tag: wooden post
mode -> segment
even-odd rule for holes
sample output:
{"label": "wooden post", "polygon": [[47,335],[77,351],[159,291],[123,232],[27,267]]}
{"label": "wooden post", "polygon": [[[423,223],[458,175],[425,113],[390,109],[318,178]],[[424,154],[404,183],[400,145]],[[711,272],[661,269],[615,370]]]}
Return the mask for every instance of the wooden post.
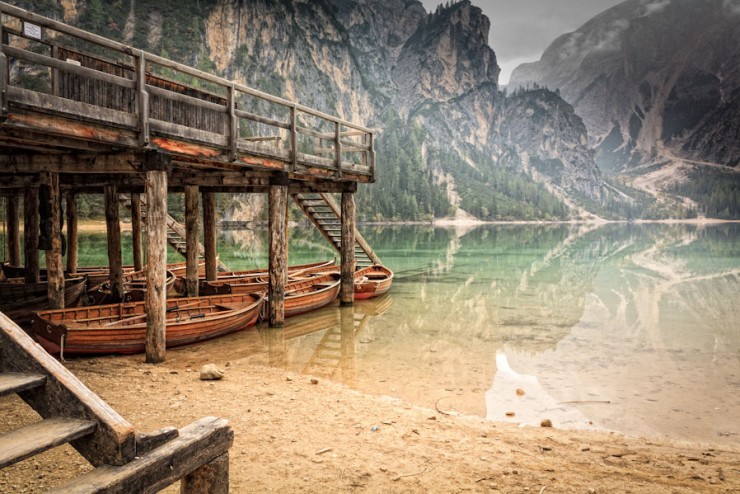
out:
{"label": "wooden post", "polygon": [[287,176],[281,175],[278,179],[273,181],[269,189],[268,199],[269,205],[269,286],[268,290],[269,308],[269,326],[274,327],[282,326],[284,319],[284,308],[285,286],[287,271],[287,262],[285,248],[286,244],[285,213],[287,206],[288,193]]}
{"label": "wooden post", "polygon": [[131,193],[131,210],[132,232],[132,247],[134,270],[139,271],[143,270],[142,238],[142,220],[141,199],[139,193]]}
{"label": "wooden post", "polygon": [[228,452],[223,454],[184,477],[181,481],[180,494],[228,494],[229,490],[229,457]]}
{"label": "wooden post", "polygon": [[78,224],[77,205],[76,194],[69,191],[66,197],[67,237],[67,262],[66,264],[68,273],[76,273],[78,266]]}
{"label": "wooden post", "polygon": [[62,262],[62,247],[60,217],[60,202],[59,173],[43,172],[41,176],[42,187],[48,187],[48,194],[44,194],[49,202],[46,206],[50,215],[49,220],[50,232],[50,249],[45,250],[47,274],[47,292],[50,309],[64,309],[64,274]]}
{"label": "wooden post", "polygon": [[6,197],[7,233],[7,242],[9,254],[8,260],[11,266],[21,266],[20,244],[19,205],[19,200],[18,196],[13,194]]}
{"label": "wooden post", "polygon": [[34,283],[39,282],[40,278],[38,246],[39,229],[38,194],[38,187],[26,187],[24,191],[24,251],[25,283]]}
{"label": "wooden post", "polygon": [[355,259],[354,246],[355,248],[355,206],[354,193],[350,192],[343,192],[341,204],[341,249],[340,253],[341,261],[341,272],[340,301],[341,305],[349,305],[353,304],[354,298],[354,281]]}
{"label": "wooden post", "polygon": [[212,281],[217,279],[217,259],[216,244],[217,236],[216,231],[215,193],[211,192],[202,192],[203,212],[204,246],[206,280]]}
{"label": "wooden post", "polygon": [[115,185],[107,185],[104,187],[105,197],[105,210],[107,234],[107,240],[109,267],[109,281],[111,292],[111,300],[114,302],[119,302],[123,300],[123,282],[122,278],[123,274],[121,244],[121,232],[119,218],[119,204],[118,200],[117,189]]}
{"label": "wooden post", "polygon": [[185,296],[189,297],[198,296],[198,248],[199,242],[198,219],[198,194],[199,190],[198,186],[188,185],[184,188],[185,194],[185,210],[186,244],[186,265]]}
{"label": "wooden post", "polygon": [[167,214],[167,172],[163,170],[149,170],[146,177],[147,188],[147,271],[146,309],[147,319],[146,354],[146,363],[159,363],[165,361],[166,327],[165,329],[166,301],[165,280],[166,276],[167,228],[166,218]]}

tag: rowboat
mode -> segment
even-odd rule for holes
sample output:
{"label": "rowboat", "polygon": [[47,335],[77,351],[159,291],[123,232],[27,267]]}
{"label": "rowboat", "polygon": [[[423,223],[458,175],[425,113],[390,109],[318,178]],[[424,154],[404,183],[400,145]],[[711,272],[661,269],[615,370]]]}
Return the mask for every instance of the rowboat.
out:
{"label": "rowboat", "polygon": [[[22,278],[15,278],[8,281],[0,282],[0,310],[17,323],[23,325],[29,322],[34,311],[48,309],[48,285],[46,281],[35,283],[25,283]],[[64,297],[65,307],[75,306],[78,302],[85,290],[86,282],[85,277],[65,279]]]}
{"label": "rowboat", "polygon": [[[226,280],[243,285],[250,284],[255,284],[257,291],[262,284],[268,283],[269,275],[268,269],[263,268],[256,268],[256,269],[222,272],[217,272],[217,280]],[[290,266],[287,269],[289,277],[293,273],[315,268],[320,268],[334,265],[335,259],[330,260]],[[219,285],[213,285],[211,281],[207,281],[201,276],[199,279],[199,292],[204,295],[209,295],[223,293],[230,293],[216,288]],[[174,286],[176,292],[182,294],[185,290],[185,280],[180,276]],[[253,291],[248,286],[243,287],[248,291]]]}
{"label": "rowboat", "polygon": [[354,273],[354,299],[367,299],[379,296],[387,292],[390,288],[394,276],[391,270],[379,264],[376,264],[359,270]]}
{"label": "rowboat", "polygon": [[[108,281],[110,277],[110,271],[108,266],[79,266],[74,273],[65,272],[65,276],[73,277],[82,276],[87,276],[89,286],[95,287]],[[6,263],[2,263],[2,270],[3,274],[7,279],[20,277],[24,277],[26,270],[24,266],[12,266]],[[167,270],[172,272],[176,276],[184,276],[186,269],[186,262],[167,263]],[[205,276],[205,261],[201,260],[198,263],[198,268],[199,276]],[[134,265],[124,265],[122,269],[124,276],[135,271]],[[40,273],[42,277],[46,276],[46,270],[41,268]]]}
{"label": "rowboat", "polygon": [[[337,297],[340,287],[340,274],[333,272],[288,282],[285,286],[284,315],[288,317],[317,309],[327,305]],[[238,294],[259,291],[268,291],[268,281],[256,281],[251,278],[238,278],[236,279],[220,279],[203,283],[204,293]]]}
{"label": "rowboat", "polygon": [[[40,311],[35,314],[33,330],[35,338],[48,352],[62,355],[67,354],[131,354],[145,351],[147,325],[145,301],[67,309]],[[166,346],[170,348],[194,343],[238,331],[256,323],[265,300],[264,294],[260,293],[172,299],[166,301]]]}
{"label": "rowboat", "polygon": [[[125,273],[122,277],[123,289],[123,302],[144,301],[146,293],[146,270]],[[88,305],[100,305],[112,302],[112,292],[109,282],[107,281],[92,287],[88,291]],[[178,277],[175,274],[168,270],[165,281],[165,291],[169,293]]]}

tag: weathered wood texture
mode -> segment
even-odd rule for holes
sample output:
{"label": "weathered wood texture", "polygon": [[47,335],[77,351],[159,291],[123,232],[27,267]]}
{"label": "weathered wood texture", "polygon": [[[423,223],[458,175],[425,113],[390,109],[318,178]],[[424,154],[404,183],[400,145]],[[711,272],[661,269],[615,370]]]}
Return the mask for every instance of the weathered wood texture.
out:
{"label": "weathered wood texture", "polygon": [[35,388],[44,385],[46,379],[45,375],[35,374],[9,373],[0,373],[0,396],[4,396],[20,392],[29,389]]}
{"label": "weathered wood texture", "polygon": [[181,494],[228,494],[229,490],[229,458],[228,453],[225,453],[186,476],[181,480]]}
{"label": "weathered wood texture", "polygon": [[92,434],[73,441],[72,445],[91,463],[96,466],[104,464],[119,465],[131,461],[135,455],[135,448],[133,427],[81,382],[59,362],[52,357],[11,320],[0,312],[0,362],[4,372],[30,373],[46,376],[45,386],[20,392],[19,396],[44,418],[65,417],[97,421],[97,425]]}
{"label": "weathered wood texture", "polygon": [[132,232],[132,248],[134,271],[140,271],[143,269],[142,236],[142,220],[141,197],[139,193],[131,193],[131,210]]}
{"label": "weathered wood texture", "polygon": [[76,273],[78,266],[79,253],[78,242],[78,225],[77,198],[76,194],[69,192],[66,197],[66,210],[67,250],[67,260],[66,265],[68,273]]}
{"label": "weathered wood texture", "polygon": [[121,243],[121,231],[119,217],[119,205],[116,185],[105,185],[105,210],[107,234],[107,248],[109,264],[109,280],[111,291],[111,302],[122,302],[124,293],[123,282],[122,248]]}
{"label": "weathered wood texture", "polygon": [[146,363],[159,363],[165,361],[165,325],[166,295],[165,281],[166,273],[167,227],[167,172],[158,170],[147,171],[147,282],[146,303],[147,325],[146,348]]}
{"label": "weathered wood texture", "polygon": [[272,185],[268,194],[269,210],[268,226],[269,230],[269,287],[268,291],[269,309],[269,326],[278,327],[284,323],[284,309],[285,287],[287,272],[286,243],[285,217],[288,197],[287,185]]}
{"label": "weathered wood texture", "polygon": [[216,210],[215,193],[203,191],[202,195],[203,211],[204,245],[206,280],[212,281],[217,279],[217,248],[216,244],[217,240]]}
{"label": "weathered wood texture", "polygon": [[185,186],[185,209],[186,251],[186,267],[185,290],[185,296],[189,297],[198,296],[198,264],[199,242],[198,215],[199,188],[196,186]]}
{"label": "weathered wood texture", "polygon": [[53,418],[31,424],[4,434],[0,438],[0,469],[60,445],[61,445],[88,434],[94,429],[96,425],[94,421],[64,418]]}
{"label": "weathered wood texture", "polygon": [[25,281],[28,283],[35,283],[39,282],[40,278],[39,255],[38,250],[39,223],[38,202],[38,187],[26,187],[24,191],[24,264],[26,268],[25,275]]}
{"label": "weathered wood texture", "polygon": [[[233,442],[233,431],[226,420],[212,417],[205,417],[179,430],[179,436],[126,465],[114,467],[110,466],[99,467],[49,492],[59,494],[74,494],[111,493],[122,494],[133,493],[148,494],[157,492],[214,461],[213,472],[219,474],[213,477],[215,487],[204,482],[200,483],[200,491],[180,491],[189,494],[197,492],[220,494],[229,492],[219,485],[228,485],[228,470],[223,467],[222,457],[227,457],[227,452]],[[210,472],[195,475],[196,479],[205,479]]]}
{"label": "weathered wood texture", "polygon": [[341,212],[341,250],[340,254],[341,262],[341,276],[340,303],[344,305],[351,305],[354,300],[355,236],[355,201],[353,193],[346,192],[342,193]]}
{"label": "weathered wood texture", "polygon": [[49,190],[45,197],[48,202],[45,208],[49,213],[49,248],[45,252],[45,256],[47,272],[47,284],[49,308],[54,309],[64,308],[64,270],[62,260],[62,245],[60,220],[61,216],[60,208],[61,200],[58,174],[45,172],[41,179],[44,187]]}
{"label": "weathered wood texture", "polygon": [[16,195],[10,195],[6,197],[7,233],[8,261],[11,266],[18,266],[22,264],[20,251],[21,247],[20,236],[20,230],[19,197]]}

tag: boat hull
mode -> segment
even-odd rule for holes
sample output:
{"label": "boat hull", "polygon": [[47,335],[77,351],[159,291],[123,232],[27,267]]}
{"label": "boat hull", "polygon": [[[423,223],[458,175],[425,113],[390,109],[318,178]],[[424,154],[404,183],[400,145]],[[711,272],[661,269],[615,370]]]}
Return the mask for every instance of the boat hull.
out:
{"label": "boat hull", "polygon": [[387,292],[391,288],[393,277],[393,272],[389,269],[381,265],[375,265],[359,270],[355,273],[354,298],[357,300],[367,299],[377,297]]}
{"label": "boat hull", "polygon": [[[20,325],[26,325],[31,321],[33,312],[40,310],[48,309],[48,287],[47,282],[32,283],[32,284],[9,282],[1,282],[0,287],[0,311]],[[65,279],[64,299],[66,308],[75,306],[85,291],[86,283],[86,277]]]}

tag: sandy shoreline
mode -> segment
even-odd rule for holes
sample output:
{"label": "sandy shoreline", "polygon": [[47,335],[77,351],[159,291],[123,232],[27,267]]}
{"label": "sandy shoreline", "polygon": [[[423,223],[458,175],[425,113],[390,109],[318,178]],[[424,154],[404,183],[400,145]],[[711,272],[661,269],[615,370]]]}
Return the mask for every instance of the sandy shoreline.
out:
{"label": "sandy shoreline", "polygon": [[[365,395],[324,379],[313,385],[310,377],[260,365],[249,358],[216,364],[227,371],[224,381],[200,382],[197,370],[204,363],[170,350],[167,362],[156,366],[144,364],[142,356],[85,359],[67,362],[67,366],[87,385],[104,398],[142,433],[169,425],[181,427],[205,415],[227,417],[235,431],[235,442],[230,454],[231,492],[391,492],[549,492],[738,492],[740,488],[740,449],[623,437],[612,433],[558,430],[553,428],[523,428],[467,416],[450,416],[435,410],[420,408],[397,399]],[[67,445],[0,471],[0,492],[40,492],[90,467]],[[15,397],[0,398],[0,423],[4,429],[33,419],[34,413]],[[173,486],[166,492],[178,492]]]}

